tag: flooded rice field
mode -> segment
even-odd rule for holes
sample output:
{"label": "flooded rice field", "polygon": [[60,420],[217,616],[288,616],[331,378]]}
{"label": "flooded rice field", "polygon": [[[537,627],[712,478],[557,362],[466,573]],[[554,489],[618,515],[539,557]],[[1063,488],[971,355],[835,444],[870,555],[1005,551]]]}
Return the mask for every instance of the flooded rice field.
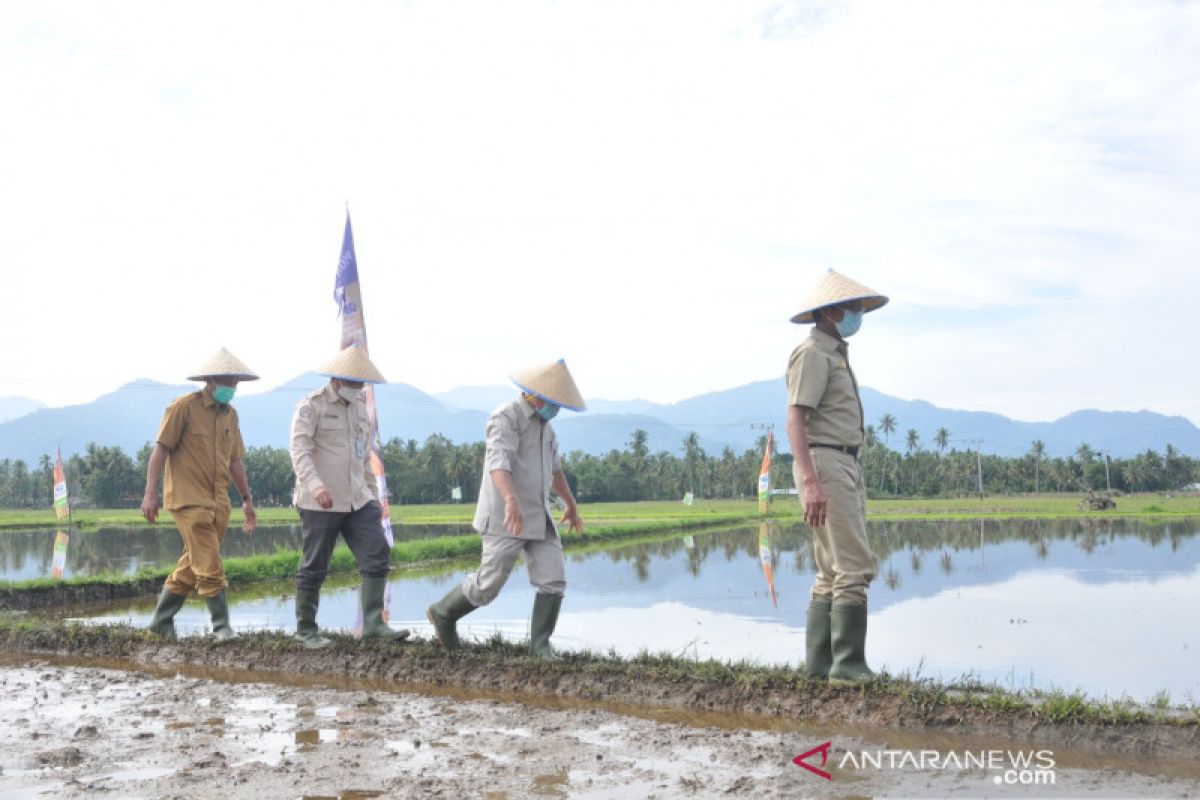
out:
{"label": "flooded rice field", "polygon": [[[1200,703],[1200,672],[1195,669],[1200,642],[1200,519],[1167,522],[1011,521],[872,523],[870,536],[880,565],[872,590],[868,659],[877,670],[948,680],[970,676],[1011,689],[1082,691],[1091,697],[1175,705]],[[634,655],[643,650],[695,657],[796,665],[803,659],[805,612],[813,574],[809,538],[803,525],[763,526],[568,552],[568,594],[554,639],[557,647]],[[471,565],[461,564],[392,574],[390,623],[430,636],[423,609],[451,587]],[[514,640],[526,637],[533,594],[519,565],[499,599],[460,622],[463,634],[483,639],[497,633]],[[293,593],[287,584],[257,587],[230,595],[234,626],[243,630],[291,630],[294,624]],[[357,620],[357,578],[343,575],[326,583],[318,621],[325,628],[353,630]],[[81,612],[80,617],[146,625],[152,612],[153,598]],[[193,599],[176,620],[183,634],[207,632],[208,620],[202,605]],[[248,538],[232,531],[227,542]]]}
{"label": "flooded rice field", "polygon": [[[106,526],[93,530],[72,530],[68,539],[63,577],[85,577],[99,575],[132,575],[142,568],[174,565],[180,554],[180,536],[174,528],[142,526],[136,527]],[[52,529],[0,531],[0,581],[17,581],[52,576],[56,531]],[[231,526],[221,548],[225,557],[268,555],[282,549],[299,550],[303,539],[299,524],[291,525],[260,525],[252,535],[246,535],[236,526]],[[393,529],[396,541],[473,533],[469,525],[395,525]]]}

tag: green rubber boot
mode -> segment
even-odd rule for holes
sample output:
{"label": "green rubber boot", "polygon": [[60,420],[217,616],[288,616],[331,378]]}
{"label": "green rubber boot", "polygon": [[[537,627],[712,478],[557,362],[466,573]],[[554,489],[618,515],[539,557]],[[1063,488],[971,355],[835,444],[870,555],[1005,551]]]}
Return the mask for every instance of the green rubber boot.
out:
{"label": "green rubber boot", "polygon": [[831,637],[831,602],[813,600],[808,607],[806,629],[806,656],[804,668],[807,675],[812,678],[825,679],[829,677],[833,659]]}
{"label": "green rubber boot", "polygon": [[216,597],[206,598],[206,603],[210,613],[212,622],[212,632],[217,641],[226,641],[233,639],[236,635],[230,624],[229,617],[229,611],[226,598],[226,593],[224,589]]}
{"label": "green rubber boot", "polygon": [[383,619],[383,609],[387,578],[382,577],[363,577],[360,591],[360,599],[363,619],[362,638],[380,638],[396,641],[407,639],[411,632],[407,629],[392,629]]}
{"label": "green rubber boot", "polygon": [[147,629],[170,641],[175,641],[177,637],[173,621],[174,616],[182,607],[186,601],[187,597],[176,594],[170,591],[164,586],[161,593],[153,617]]}
{"label": "green rubber boot", "polygon": [[463,592],[460,584],[456,586],[439,601],[427,608],[427,618],[434,628],[437,637],[441,644],[449,650],[458,649],[461,645],[456,628],[456,622],[463,617],[475,610],[475,606],[467,599]]}
{"label": "green rubber boot", "polygon": [[874,676],[865,661],[865,643],[867,628],[868,611],[866,605],[842,605],[834,604],[831,609],[830,622],[833,663],[829,673],[830,681],[843,684],[863,682]]}
{"label": "green rubber boot", "polygon": [[556,661],[560,658],[554,653],[549,640],[554,631],[563,599],[563,595],[554,595],[538,592],[536,596],[531,619],[531,640],[530,644],[532,654],[540,659]]}
{"label": "green rubber boot", "polygon": [[307,649],[318,649],[327,647],[333,642],[321,635],[316,620],[319,604],[320,590],[296,589],[296,636]]}

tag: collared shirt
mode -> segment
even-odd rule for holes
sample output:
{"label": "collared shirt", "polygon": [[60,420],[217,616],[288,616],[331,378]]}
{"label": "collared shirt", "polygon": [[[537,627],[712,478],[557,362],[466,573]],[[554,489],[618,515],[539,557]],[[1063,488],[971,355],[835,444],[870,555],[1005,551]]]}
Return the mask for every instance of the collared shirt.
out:
{"label": "collared shirt", "polygon": [[244,458],[245,452],[236,410],[230,405],[217,403],[206,388],[174,399],[166,409],[155,441],[167,450],[164,481],[164,504],[167,510],[176,510],[190,506],[213,508],[230,505],[228,493],[230,463]]}
{"label": "collared shirt", "polygon": [[849,364],[847,343],[814,326],[809,336],[791,353],[787,373],[788,404],[809,408],[804,424],[809,442],[860,447],[865,441],[862,405],[855,376]]}
{"label": "collared shirt", "polygon": [[562,468],[554,429],[550,423],[540,419],[532,405],[522,399],[517,399],[500,407],[493,412],[486,425],[486,446],[481,486],[473,527],[482,534],[511,535],[504,527],[505,500],[492,481],[492,470],[510,471],[523,520],[520,539],[545,539],[548,533],[558,535],[549,503],[549,494],[555,472]]}
{"label": "collared shirt", "polygon": [[[351,407],[333,388],[331,383],[313,392],[296,405],[291,427],[290,452],[296,480],[293,502],[300,509],[351,512],[379,499],[374,470],[371,465],[371,431],[365,398],[360,394]],[[314,498],[322,487],[329,492],[334,503],[330,509],[323,509]]]}

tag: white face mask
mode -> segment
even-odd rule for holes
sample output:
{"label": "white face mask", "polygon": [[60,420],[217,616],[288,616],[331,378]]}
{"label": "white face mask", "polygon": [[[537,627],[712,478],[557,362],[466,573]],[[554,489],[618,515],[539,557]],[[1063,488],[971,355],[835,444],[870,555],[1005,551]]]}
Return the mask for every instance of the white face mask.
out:
{"label": "white face mask", "polygon": [[347,402],[353,404],[361,395],[364,389],[360,388],[352,388],[345,386],[340,386],[337,391],[338,395]]}

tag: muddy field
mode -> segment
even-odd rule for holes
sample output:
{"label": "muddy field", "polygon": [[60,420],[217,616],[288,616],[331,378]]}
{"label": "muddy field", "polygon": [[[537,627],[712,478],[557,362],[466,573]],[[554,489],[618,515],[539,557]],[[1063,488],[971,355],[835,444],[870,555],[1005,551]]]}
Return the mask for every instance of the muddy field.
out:
{"label": "muddy field", "polygon": [[829,782],[791,763],[794,756],[825,740],[832,741],[831,766],[847,751],[917,746],[902,737],[847,735],[831,727],[731,731],[717,719],[669,720],[632,717],[600,708],[543,707],[451,694],[431,695],[372,688],[332,688],[319,682],[217,681],[186,670],[123,670],[8,657],[0,665],[0,711],[7,723],[0,730],[0,798],[65,797],[200,797],[255,798],[486,797],[672,798],[889,796],[894,797],[990,796],[1185,797],[1200,793],[1200,778],[1131,772],[1137,765],[1100,767],[1086,757],[1059,752],[1054,786],[1000,786],[987,770],[832,770]]}
{"label": "muddy field", "polygon": [[550,699],[602,704],[626,712],[660,708],[693,714],[734,714],[760,727],[794,723],[833,723],[1006,738],[1037,744],[1085,749],[1105,754],[1160,758],[1190,758],[1200,751],[1200,725],[1194,713],[1176,714],[1182,725],[1151,718],[1119,724],[1089,721],[1084,714],[1051,720],[1032,708],[994,707],[981,698],[905,681],[880,682],[864,688],[834,687],[787,668],[739,668],[717,663],[653,657],[631,660],[580,652],[566,653],[553,664],[528,658],[526,645],[496,639],[449,654],[436,644],[423,639],[397,644],[333,634],[334,646],[320,651],[305,650],[293,637],[278,633],[248,634],[223,644],[199,635],[168,643],[142,630],[125,627],[50,624],[0,625],[0,652],[105,659],[139,667],[174,669],[189,667],[222,670],[231,675],[253,673],[289,680],[305,676],[329,680],[362,679],[376,686],[424,691],[467,690],[521,702]]}
{"label": "muddy field", "polygon": [[[1054,724],[1018,713],[998,713],[915,692],[841,689],[796,679],[793,672],[740,675],[573,655],[560,665],[531,661],[515,646],[491,642],[451,657],[426,641],[400,646],[340,637],[329,652],[302,651],[288,637],[264,633],[221,645],[200,636],[169,644],[125,628],[11,626],[0,631],[0,712],[8,723],[0,732],[0,798],[49,796],[190,797],[515,797],[1012,796],[1200,796],[1197,726],[1153,722],[1117,726]],[[996,784],[996,771],[923,764],[889,768],[843,762],[848,753],[900,749],[931,752],[1040,749],[1054,753],[1053,785]],[[791,762],[794,757],[829,741],[828,781]]]}

